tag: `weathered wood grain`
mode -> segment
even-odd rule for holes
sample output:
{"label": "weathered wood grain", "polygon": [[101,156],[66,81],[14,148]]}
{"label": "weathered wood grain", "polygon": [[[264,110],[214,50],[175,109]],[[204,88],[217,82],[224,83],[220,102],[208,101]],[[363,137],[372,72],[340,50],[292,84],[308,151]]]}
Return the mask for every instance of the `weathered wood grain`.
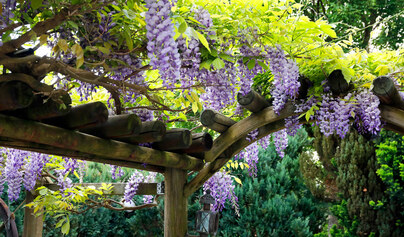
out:
{"label": "weathered wood grain", "polygon": [[160,166],[190,170],[198,170],[202,168],[203,164],[201,160],[185,155],[161,151],[129,144],[117,141],[103,139],[89,135],[33,121],[24,120],[9,116],[0,115],[0,137],[13,139],[47,145],[59,149],[70,150],[92,155],[99,157],[107,157],[121,161],[134,162]]}

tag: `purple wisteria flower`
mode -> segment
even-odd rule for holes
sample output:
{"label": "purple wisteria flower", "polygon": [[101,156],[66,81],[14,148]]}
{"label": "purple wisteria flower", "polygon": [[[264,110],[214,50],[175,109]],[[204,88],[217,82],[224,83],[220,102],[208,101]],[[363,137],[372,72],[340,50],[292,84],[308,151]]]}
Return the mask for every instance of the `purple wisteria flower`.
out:
{"label": "purple wisteria flower", "polygon": [[144,177],[144,176],[140,171],[136,170],[135,170],[131,177],[129,179],[125,187],[125,191],[124,196],[125,202],[130,203],[136,194],[138,187],[139,183],[143,181]]}
{"label": "purple wisteria flower", "polygon": [[24,166],[24,171],[25,169],[23,184],[24,182],[24,187],[29,191],[33,190],[35,186],[37,180],[41,177],[43,168],[45,164],[47,161],[48,156],[47,155],[33,152],[32,151],[29,158],[29,162],[27,162]]}
{"label": "purple wisteria flower", "polygon": [[283,108],[288,99],[295,99],[298,94],[300,83],[298,80],[299,76],[299,69],[295,61],[286,58],[284,52],[278,44],[275,48],[269,48],[267,51],[268,57],[270,61],[270,68],[273,75],[273,88],[271,94],[274,99],[273,105],[274,107],[274,111],[278,114]]}
{"label": "purple wisteria flower", "polygon": [[379,98],[369,91],[365,90],[356,95],[355,100],[356,98],[357,104],[355,111],[356,117],[355,121],[358,128],[359,132],[363,133],[367,132],[373,134],[377,134],[380,130],[382,125],[381,125],[379,105],[380,103]]}
{"label": "purple wisteria flower", "polygon": [[146,7],[149,9],[146,13],[146,25],[148,42],[147,46],[148,56],[150,59],[150,64],[154,69],[159,69],[160,75],[163,81],[163,86],[169,86],[174,84],[179,79],[180,75],[181,60],[178,51],[177,43],[174,39],[175,32],[174,31],[174,26],[169,16],[171,9],[171,5],[169,0],[146,0]]}
{"label": "purple wisteria flower", "polygon": [[115,180],[116,179],[123,176],[124,175],[124,171],[123,171],[122,167],[121,167],[114,165],[110,165],[112,178],[113,179]]}
{"label": "purple wisteria flower", "polygon": [[[150,183],[155,182],[155,177],[156,179],[157,173],[155,172],[150,172],[148,175],[144,180],[145,183]],[[151,195],[144,195],[143,197],[143,201],[145,204],[149,204],[153,202],[153,197],[155,196]]]}
{"label": "purple wisteria flower", "polygon": [[288,139],[286,129],[284,129],[271,134],[273,135],[272,136],[276,150],[280,157],[283,158],[285,155],[284,150],[287,148],[288,144]]}
{"label": "purple wisteria flower", "polygon": [[205,182],[203,188],[205,193],[208,188],[211,192],[211,194],[215,199],[215,203],[213,206],[213,211],[221,211],[224,207],[227,200],[231,202],[234,209],[238,210],[237,198],[235,195],[234,190],[235,186],[233,184],[231,176],[224,171],[219,171],[214,174],[209,180]]}
{"label": "purple wisteria flower", "polygon": [[302,127],[300,123],[299,125],[299,116],[295,115],[297,116],[292,116],[285,118],[285,122],[286,132],[289,136],[293,136],[297,133],[298,129],[300,129]]}
{"label": "purple wisteria flower", "polygon": [[23,169],[22,171],[24,160],[29,154],[25,151],[14,149],[6,149],[6,154],[7,156],[6,165],[4,169],[4,176],[5,180],[8,184],[8,197],[10,201],[14,201],[18,199],[21,189],[21,185],[23,181]]}

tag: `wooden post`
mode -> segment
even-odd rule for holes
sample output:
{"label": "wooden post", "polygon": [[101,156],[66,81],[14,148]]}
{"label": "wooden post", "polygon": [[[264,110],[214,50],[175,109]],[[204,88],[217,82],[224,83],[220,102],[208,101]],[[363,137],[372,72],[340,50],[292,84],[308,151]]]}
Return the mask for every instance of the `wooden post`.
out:
{"label": "wooden post", "polygon": [[187,177],[186,171],[178,169],[171,168],[167,168],[165,174],[165,197],[164,224],[164,237],[184,237],[187,233],[187,197],[184,196],[184,187]]}
{"label": "wooden post", "polygon": [[[24,224],[23,237],[42,237],[43,227],[43,215],[37,216],[34,214],[34,210],[33,208],[25,207],[24,220]],[[31,192],[27,191],[26,194],[26,202],[27,204],[31,202],[35,199],[35,197]]]}

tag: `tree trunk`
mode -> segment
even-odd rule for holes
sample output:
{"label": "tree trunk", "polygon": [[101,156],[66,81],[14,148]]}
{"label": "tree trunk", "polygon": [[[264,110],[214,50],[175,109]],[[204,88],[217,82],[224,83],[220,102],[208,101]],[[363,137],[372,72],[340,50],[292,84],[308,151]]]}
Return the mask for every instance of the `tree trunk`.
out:
{"label": "tree trunk", "polygon": [[164,224],[164,237],[182,237],[186,235],[187,231],[187,199],[184,195],[184,187],[186,180],[187,176],[186,171],[178,169],[171,168],[167,168],[165,174],[165,197]]}

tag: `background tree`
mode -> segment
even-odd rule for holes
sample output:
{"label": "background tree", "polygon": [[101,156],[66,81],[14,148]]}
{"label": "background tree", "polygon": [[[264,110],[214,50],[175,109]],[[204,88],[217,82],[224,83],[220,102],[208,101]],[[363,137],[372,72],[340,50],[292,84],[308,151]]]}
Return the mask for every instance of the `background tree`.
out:
{"label": "background tree", "polygon": [[[398,49],[404,40],[404,28],[403,11],[404,5],[403,1],[397,0],[390,1],[376,0],[370,1],[350,0],[346,1],[334,0],[310,0],[308,1],[299,1],[304,4],[307,3],[307,7],[305,10],[306,15],[310,17],[313,21],[323,18],[336,25],[335,29],[339,37],[343,36],[348,33],[352,34],[355,43],[354,46],[366,49],[372,44],[380,48]],[[373,32],[379,35],[371,41],[373,31],[377,29],[381,32]]]}
{"label": "background tree", "polygon": [[259,163],[257,176],[253,178],[248,177],[246,170],[239,170],[233,173],[242,180],[242,185],[236,187],[235,191],[236,195],[239,199],[239,216],[235,218],[232,209],[225,209],[222,214],[221,220],[220,231],[220,236],[310,236],[320,231],[319,226],[321,226],[325,219],[326,204],[313,197],[305,185],[299,169],[299,155],[309,143],[310,139],[304,130],[300,130],[295,137],[290,137],[288,147],[285,151],[285,155],[283,159],[277,154],[275,146],[272,144],[266,149],[261,149],[259,153]]}
{"label": "background tree", "polygon": [[[313,163],[312,158],[307,160],[307,154],[303,153],[301,157],[301,165],[303,173],[313,192],[335,204],[331,209],[332,213],[338,218],[341,230],[336,227],[332,230],[333,236],[367,236],[372,233],[381,236],[398,236],[403,235],[400,218],[403,209],[397,205],[397,197],[386,189],[386,184],[391,185],[395,183],[396,191],[400,192],[402,185],[400,185],[401,179],[398,173],[402,156],[391,157],[398,151],[389,149],[392,141],[388,138],[376,151],[375,141],[360,135],[353,129],[348,136],[336,143],[339,139],[332,136],[325,138],[319,133],[318,128],[313,128],[315,140],[314,145],[322,162],[310,168]],[[395,173],[387,163],[391,165],[392,161],[396,163]],[[395,178],[383,183],[380,178],[386,180],[387,176]],[[379,201],[378,207],[374,204]],[[385,173],[386,176],[378,176]],[[385,135],[381,137],[386,139]],[[330,170],[329,166],[333,166]]]}

